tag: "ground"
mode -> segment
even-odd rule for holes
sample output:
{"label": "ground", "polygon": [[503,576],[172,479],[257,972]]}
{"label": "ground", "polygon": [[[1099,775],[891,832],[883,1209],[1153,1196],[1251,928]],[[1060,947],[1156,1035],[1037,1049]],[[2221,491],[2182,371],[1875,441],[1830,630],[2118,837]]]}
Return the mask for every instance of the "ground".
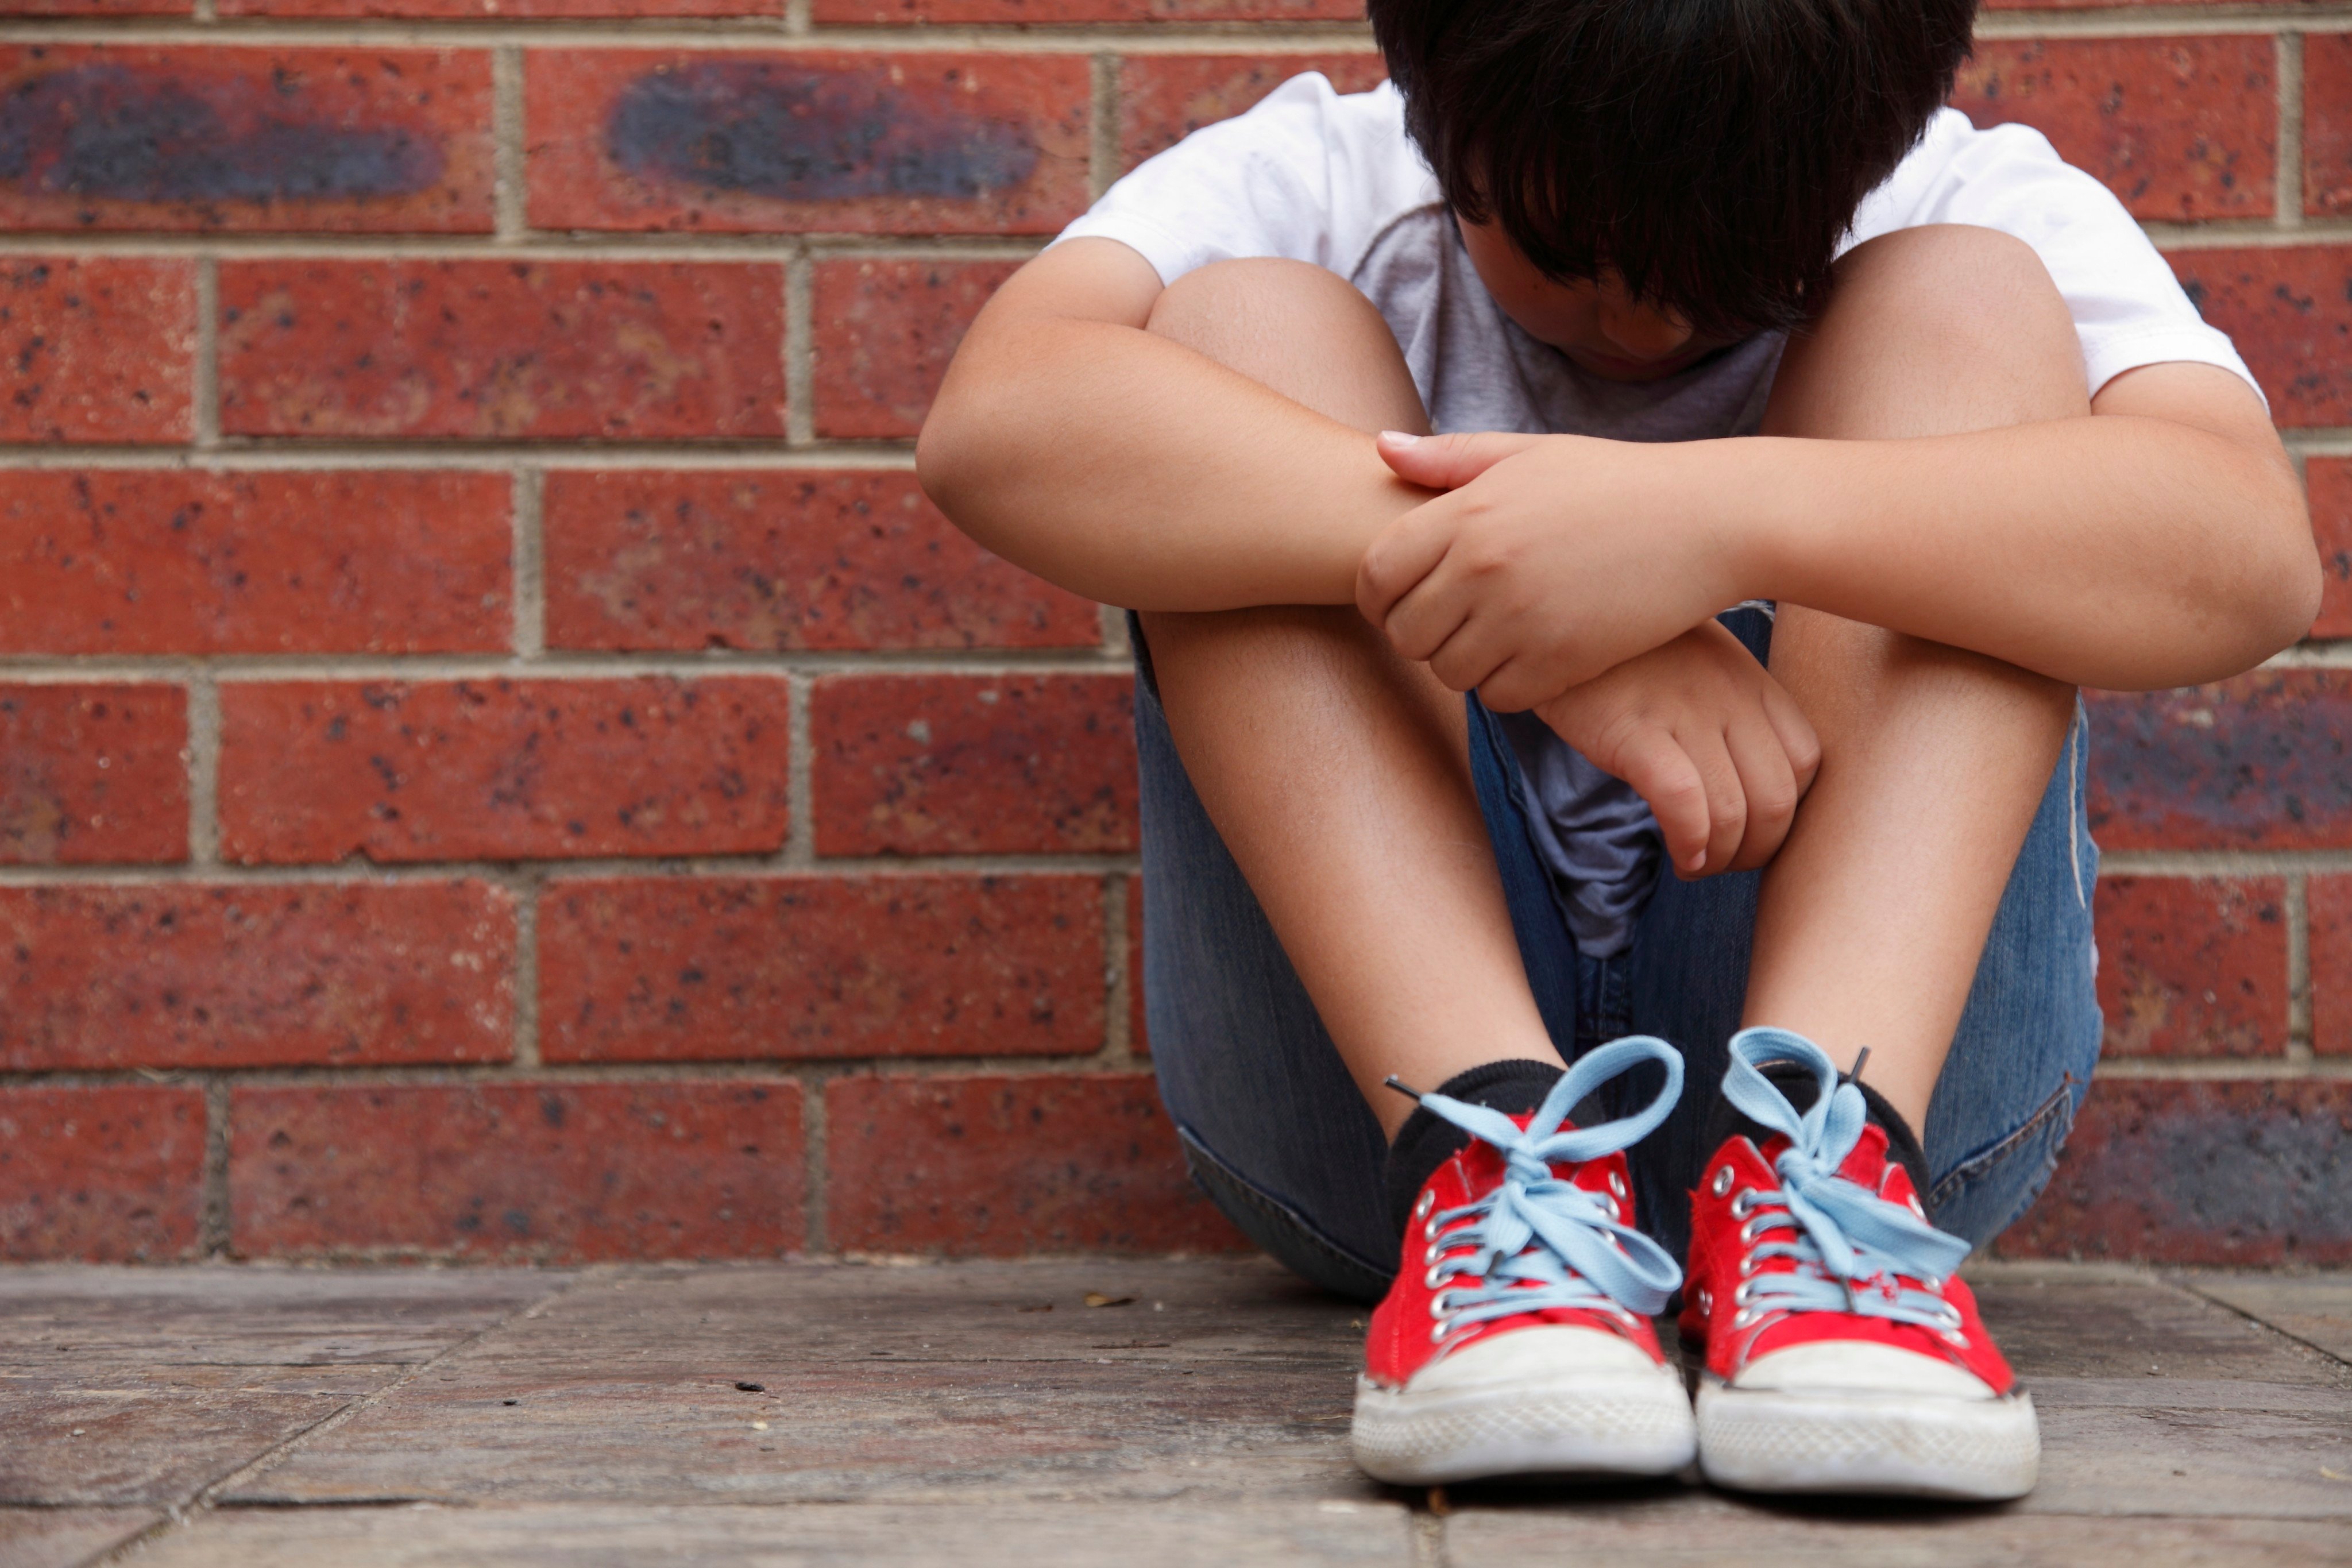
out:
{"label": "ground", "polygon": [[2039,1401],[2046,1450],[2040,1489],[2011,1509],[1757,1505],[1683,1480],[1632,1489],[1383,1489],[1352,1469],[1344,1443],[1362,1312],[1297,1284],[1262,1260],[1089,1260],[949,1265],[630,1266],[568,1270],[27,1268],[0,1270],[0,1565],[377,1564],[898,1563],[1534,1564],[1622,1562],[1828,1564],[2352,1563],[2352,1276],[2170,1275],[2049,1265],[1974,1268],[1986,1311]]}

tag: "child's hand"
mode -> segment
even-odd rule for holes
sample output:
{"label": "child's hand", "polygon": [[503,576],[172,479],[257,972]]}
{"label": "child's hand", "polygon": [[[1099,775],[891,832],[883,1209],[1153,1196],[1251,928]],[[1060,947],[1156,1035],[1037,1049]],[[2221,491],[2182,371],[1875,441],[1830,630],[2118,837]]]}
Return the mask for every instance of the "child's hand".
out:
{"label": "child's hand", "polygon": [[1796,806],[1813,781],[1822,752],[1814,731],[1789,694],[1721,624],[1708,619],[1681,636],[1533,708],[1556,733],[1596,765],[1630,784],[1653,807],[1675,870],[1685,878],[1760,867],[1776,853],[1790,830]]}
{"label": "child's hand", "polygon": [[1358,605],[1402,657],[1422,661],[1454,690],[1476,689],[1497,710],[1524,710],[1647,651],[1745,597],[1729,541],[1711,519],[1723,502],[1725,442],[1649,446],[1568,436],[1474,435],[1416,437],[1382,435],[1378,450],[1392,470],[1412,483],[1446,491],[1396,521],[1366,549],[1358,575]]}

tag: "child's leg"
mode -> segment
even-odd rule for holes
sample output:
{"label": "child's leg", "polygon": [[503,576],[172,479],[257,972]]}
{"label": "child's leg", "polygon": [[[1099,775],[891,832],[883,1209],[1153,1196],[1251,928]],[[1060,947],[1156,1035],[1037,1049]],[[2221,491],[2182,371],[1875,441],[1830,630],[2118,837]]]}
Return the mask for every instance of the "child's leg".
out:
{"label": "child's leg", "polygon": [[[1998,908],[2064,742],[2075,704],[2073,689],[1990,658],[1789,605],[1774,627],[1769,667],[1807,712],[1822,742],[1824,762],[1785,845],[1761,880],[1744,1021],[1790,1028],[1816,1039],[1843,1067],[1868,1047],[1866,1079],[1920,1130]],[[1768,433],[1859,440],[1950,433],[2085,414],[2087,402],[2075,332],[2056,290],[2027,247],[1989,231],[1946,226],[1897,233],[1861,247],[1842,264],[1834,300],[1814,332],[1790,342],[1764,426]]]}
{"label": "child's leg", "polygon": [[[1193,788],[1250,885],[1359,1089],[1391,1134],[1412,1105],[1379,1087],[1388,1074],[1428,1089],[1470,1068],[1508,1057],[1559,1061],[1530,990],[1468,767],[1464,702],[1421,667],[1397,658],[1350,606],[1142,616],[1166,721]],[[1188,276],[1164,294],[1150,326],[1330,416],[1366,430],[1428,428],[1415,390],[1386,325],[1363,298],[1330,273],[1300,263],[1228,262]]]}

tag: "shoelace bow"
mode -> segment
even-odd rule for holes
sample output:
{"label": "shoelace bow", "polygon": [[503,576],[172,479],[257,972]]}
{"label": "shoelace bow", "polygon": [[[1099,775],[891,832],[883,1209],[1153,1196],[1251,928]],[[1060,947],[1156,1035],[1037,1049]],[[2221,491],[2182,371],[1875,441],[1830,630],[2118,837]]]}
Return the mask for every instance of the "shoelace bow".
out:
{"label": "shoelace bow", "polygon": [[[1827,1053],[1801,1036],[1776,1028],[1748,1028],[1733,1037],[1724,1092],[1734,1107],[1791,1142],[1774,1163],[1781,1187],[1751,1194],[1749,1226],[1758,1237],[1781,1231],[1752,1247],[1750,1259],[1790,1258],[1796,1270],[1755,1274],[1746,1281],[1740,1305],[1759,1316],[1776,1310],[1833,1310],[1885,1318],[1949,1333],[1959,1327],[1959,1312],[1940,1295],[1941,1284],[1970,1250],[1966,1240],[1937,1229],[1908,1208],[1837,1174],[1866,1125],[1866,1105],[1860,1089],[1843,1081]],[[1801,1116],[1759,1068],[1768,1061],[1791,1062],[1811,1071],[1819,1087],[1812,1107]]]}
{"label": "shoelace bow", "polygon": [[[1439,1258],[1433,1264],[1433,1276],[1461,1281],[1436,1290],[1433,1304],[1451,1328],[1551,1308],[1655,1314],[1682,1281],[1681,1269],[1659,1244],[1622,1221],[1622,1208],[1554,1174],[1553,1163],[1582,1163],[1621,1151],[1657,1128],[1676,1102],[1684,1076],[1681,1057],[1667,1042],[1653,1037],[1628,1037],[1589,1051],[1555,1086],[1523,1131],[1504,1113],[1432,1092],[1417,1096],[1420,1105],[1496,1149],[1507,1162],[1504,1180],[1476,1202],[1433,1214]],[[1665,1085],[1649,1107],[1633,1116],[1565,1131],[1559,1130],[1573,1107],[1600,1086],[1643,1061],[1658,1061],[1665,1067]]]}

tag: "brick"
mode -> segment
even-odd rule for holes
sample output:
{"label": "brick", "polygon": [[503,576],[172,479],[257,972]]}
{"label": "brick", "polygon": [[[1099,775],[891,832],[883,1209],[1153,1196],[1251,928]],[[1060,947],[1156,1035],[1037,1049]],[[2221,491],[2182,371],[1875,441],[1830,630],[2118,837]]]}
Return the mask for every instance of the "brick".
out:
{"label": "brick", "polygon": [[992,556],[950,525],[923,496],[911,472],[772,471],[560,471],[548,475],[543,494],[547,637],[551,647],[603,650],[698,650],[711,647],[760,650],[1096,647],[1102,638],[1097,608]]}
{"label": "brick", "polygon": [[2317,875],[2307,883],[2309,937],[2310,999],[2314,1051],[2325,1057],[2352,1056],[2352,875]]}
{"label": "brick", "polygon": [[773,852],[786,838],[787,688],[781,679],[633,679],[604,680],[493,680],[438,682],[233,682],[221,689],[223,736],[218,785],[224,857],[243,863],[332,862],[358,854],[375,861]]}
{"label": "brick", "polygon": [[844,258],[818,261],[813,274],[813,408],[815,434],[833,438],[905,437],[918,434],[950,359],[982,306],[1020,264],[1007,261],[904,260]]}
{"label": "brick", "polygon": [[492,228],[495,180],[489,58],[488,51],[46,46],[0,48],[0,223],[13,228],[488,232]]}
{"label": "brick", "polygon": [[887,877],[564,881],[549,889],[540,917],[541,1053],[546,1061],[731,1059],[1088,1053],[1104,1044],[1105,994],[1101,889],[1097,879],[1067,876]]}
{"label": "brick", "polygon": [[2320,613],[2309,635],[2317,637],[2352,637],[2352,459],[2313,458],[2306,460],[2306,484],[2312,521],[2323,567],[2323,596]]}
{"label": "brick", "polygon": [[800,1086],[708,1080],[655,1083],[499,1083],[240,1089],[232,1094],[229,1173],[232,1247],[244,1257],[423,1256],[502,1262],[775,1257],[803,1245],[803,1172]]}
{"label": "brick", "polygon": [[1121,851],[1136,847],[1137,783],[1129,677],[1122,676],[835,676],[814,684],[812,710],[814,837],[820,855]]}
{"label": "brick", "polygon": [[1092,73],[1084,57],[1012,54],[699,53],[535,49],[527,63],[530,221],[546,228],[1052,234],[1087,206]]}
{"label": "brick", "polygon": [[436,652],[500,649],[511,644],[509,482],[503,475],[395,471],[299,473],[22,469],[0,472],[0,653],[185,654],[305,652]]}
{"label": "brick", "polygon": [[262,16],[316,18],[375,16],[515,19],[549,17],[761,16],[782,19],[786,10],[782,0],[216,0],[217,14],[223,16]]}
{"label": "brick", "polygon": [[2207,321],[2229,334],[2265,390],[2275,423],[2287,426],[2352,424],[2352,247],[2307,246],[2267,248],[2183,250],[2170,254],[2172,267]]}
{"label": "brick", "polygon": [[2242,1267],[2331,1266],[2352,1262],[2352,1205],[2345,1202],[2347,1171],[2352,1171],[2352,1081],[2303,1079],[2208,1080],[2118,1079],[2095,1079],[2051,1184],[2032,1210],[2001,1240],[2002,1254]]}
{"label": "brick", "polygon": [[1192,1187],[1149,1074],[845,1078],[825,1084],[828,1236],[834,1247],[851,1251],[959,1256],[1016,1256],[1039,1252],[1185,1252],[1242,1250],[1248,1245]]}
{"label": "brick", "polygon": [[1378,53],[1362,50],[1340,53],[1261,55],[1153,55],[1127,58],[1120,62],[1118,135],[1121,167],[1128,170],[1201,127],[1244,112],[1287,79],[1308,71],[1321,71],[1342,94],[1369,90],[1386,79],[1386,64]]}
{"label": "brick", "polygon": [[2352,211],[2352,34],[2312,33],[2304,37],[2304,209],[2312,216],[2342,216]]}
{"label": "brick", "polygon": [[0,1068],[13,1070],[364,1065],[509,1060],[512,1053],[517,911],[510,893],[479,882],[273,886],[163,885],[0,889]]}
{"label": "brick", "polygon": [[221,267],[220,417],[230,435],[402,437],[624,439],[777,437],[784,432],[782,268],[768,264],[373,259],[226,261]]}
{"label": "brick", "polygon": [[967,23],[1045,24],[1105,22],[1192,24],[1230,22],[1362,21],[1363,0],[814,0],[813,19],[820,24]]}
{"label": "brick", "polygon": [[2101,178],[2135,216],[2148,220],[2267,217],[2274,212],[2277,127],[2274,44],[2268,36],[1983,40],[1961,68],[1952,102],[1979,126],[2015,121],[2042,132],[2067,161]]}
{"label": "brick", "polygon": [[189,805],[184,752],[187,743],[185,698],[180,687],[147,683],[78,683],[70,684],[0,684],[0,864],[90,864],[179,861],[186,857]]}
{"label": "brick", "polygon": [[15,0],[8,8],[11,17],[64,17],[166,16],[187,16],[193,14],[193,0]]}
{"label": "brick", "polygon": [[2095,695],[2090,703],[2094,730],[2089,817],[2101,844],[2108,848],[2311,848],[2352,845],[2352,672],[2309,668],[2259,671],[2218,684],[2173,691]]}
{"label": "brick", "polygon": [[190,439],[196,316],[194,264],[184,260],[92,258],[75,259],[24,256],[0,258],[0,361],[13,372],[5,395],[0,397],[0,442],[173,442]]}
{"label": "brick", "polygon": [[158,1261],[193,1257],[198,1237],[207,1117],[202,1089],[158,1086],[62,1087],[16,1085],[0,1088],[0,1258],[7,1260]]}
{"label": "brick", "polygon": [[2098,993],[2105,1021],[2105,1050],[2108,1055],[2176,1057],[2280,1055],[2286,1039],[2288,994],[2285,887],[2283,878],[2184,878],[2112,876],[2101,879],[2095,897],[2099,940]]}

